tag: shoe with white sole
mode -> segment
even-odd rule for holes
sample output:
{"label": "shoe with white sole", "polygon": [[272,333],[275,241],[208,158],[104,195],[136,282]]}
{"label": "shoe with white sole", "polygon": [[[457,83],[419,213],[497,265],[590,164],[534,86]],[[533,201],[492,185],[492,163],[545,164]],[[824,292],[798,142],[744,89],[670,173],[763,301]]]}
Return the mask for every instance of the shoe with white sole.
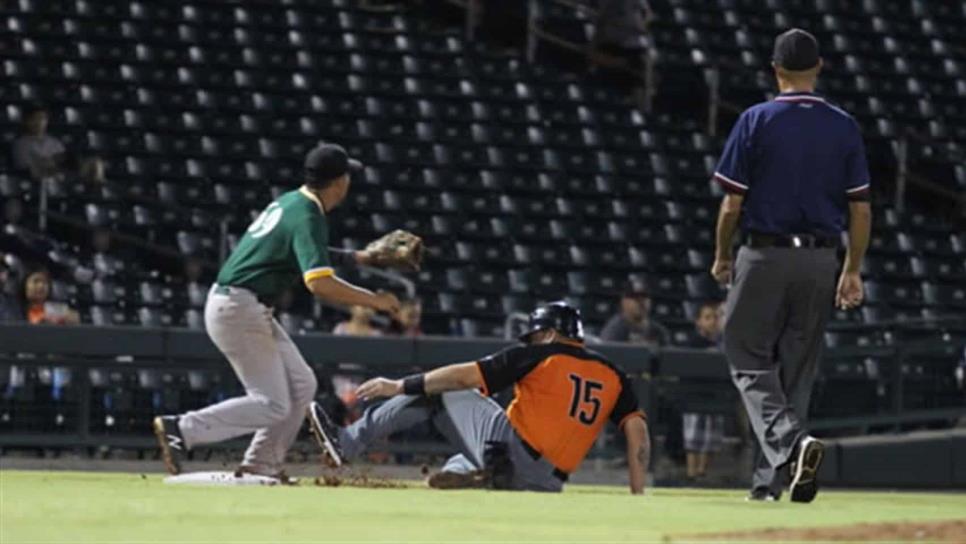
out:
{"label": "shoe with white sole", "polygon": [[307,410],[307,417],[311,431],[321,449],[327,458],[328,464],[332,467],[338,467],[343,464],[344,458],[341,446],[339,442],[339,429],[318,402],[312,402]]}
{"label": "shoe with white sole", "polygon": [[792,479],[789,489],[791,501],[796,502],[808,503],[813,501],[818,491],[817,475],[824,456],[824,444],[816,438],[806,435],[800,441],[792,461],[791,468]]}
{"label": "shoe with white sole", "polygon": [[162,455],[162,459],[168,472],[173,475],[177,475],[181,473],[181,463],[187,453],[187,449],[178,424],[179,420],[178,416],[159,416],[154,418],[153,423],[153,429],[159,445]]}

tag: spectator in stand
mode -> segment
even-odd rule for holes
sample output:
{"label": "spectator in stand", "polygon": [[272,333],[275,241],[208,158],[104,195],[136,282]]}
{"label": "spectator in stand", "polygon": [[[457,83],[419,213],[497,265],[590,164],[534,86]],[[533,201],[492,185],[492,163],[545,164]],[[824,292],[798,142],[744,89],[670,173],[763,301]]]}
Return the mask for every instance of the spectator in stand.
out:
{"label": "spectator in stand", "polygon": [[596,67],[602,68],[612,81],[620,85],[635,87],[635,98],[641,107],[649,107],[650,98],[642,83],[654,81],[654,56],[649,51],[649,27],[655,16],[648,0],[599,0],[593,38],[591,42],[589,58],[592,69]]}
{"label": "spectator in stand", "polygon": [[668,329],[650,317],[651,307],[651,300],[647,291],[641,287],[630,286],[625,289],[620,301],[621,311],[608,320],[600,334],[601,339],[605,341],[622,342],[647,345],[651,347],[659,347],[669,344],[670,335]]}
{"label": "spectator in stand", "polygon": [[41,179],[59,173],[66,157],[66,148],[59,140],[47,134],[49,115],[46,105],[35,103],[25,109],[23,117],[22,134],[14,141],[12,156],[15,168],[23,172],[29,173],[34,179]]}
{"label": "spectator in stand", "polygon": [[595,22],[593,44],[595,52],[613,55],[623,59],[633,68],[639,68],[638,58],[646,52],[646,37],[650,25],[654,18],[654,13],[647,0],[600,0],[597,11],[597,18]]}
{"label": "spectator in stand", "polygon": [[51,285],[51,278],[47,269],[39,268],[26,273],[21,288],[21,302],[20,306],[24,320],[31,324],[77,325],[80,321],[78,314],[65,303],[50,301]]}
{"label": "spectator in stand", "polygon": [[[20,306],[24,320],[30,324],[43,325],[76,325],[80,323],[79,314],[65,303],[50,301],[51,285],[51,278],[49,272],[41,267],[28,272],[25,276],[20,290],[21,296]],[[50,375],[53,400],[61,400],[65,388],[71,383],[71,371],[64,367],[54,367]],[[15,373],[20,372],[16,366],[11,368],[11,384]]]}
{"label": "spectator in stand", "polygon": [[721,304],[717,302],[705,302],[699,310],[694,323],[696,335],[690,338],[689,343],[683,347],[700,348],[718,348],[721,338],[720,312],[719,311]]}
{"label": "spectator in stand", "polygon": [[26,108],[23,115],[22,134],[13,142],[12,157],[15,169],[27,174],[38,180],[60,175],[66,172],[76,173],[81,180],[90,183],[105,183],[105,163],[101,158],[94,156],[80,157],[68,150],[62,142],[48,133],[49,119],[49,109],[43,103],[33,103]]}
{"label": "spectator in stand", "polygon": [[713,454],[721,451],[724,427],[724,415],[703,413],[684,413],[682,419],[686,457],[687,476],[689,480],[696,480],[704,478]]}
{"label": "spectator in stand", "polygon": [[397,320],[393,320],[388,329],[388,333],[393,335],[413,337],[417,337],[423,334],[421,327],[422,309],[421,300],[414,298],[405,300],[401,302]]}
{"label": "spectator in stand", "polygon": [[[361,372],[362,368],[352,364],[340,365],[340,367],[350,372],[341,372],[333,375],[332,384],[336,395],[346,407],[346,420],[350,422],[355,420],[361,415],[360,404],[355,392],[359,385],[365,380]],[[371,321],[375,312],[367,307],[353,305],[350,309],[350,319],[337,324],[333,330],[334,335],[371,337],[382,336],[382,332],[377,328],[373,326]]]}
{"label": "spectator in stand", "polygon": [[[685,412],[682,417],[687,476],[690,481],[704,478],[713,453],[720,452],[724,429],[724,415],[702,412]],[[702,305],[694,322],[696,335],[688,347],[718,350],[721,337],[722,325],[719,319],[719,302],[707,302]]]}
{"label": "spectator in stand", "polygon": [[369,308],[361,306],[352,306],[350,310],[350,319],[337,324],[333,330],[333,334],[339,335],[360,336],[381,336],[381,331],[372,325],[371,321],[375,312]]}
{"label": "spectator in stand", "polygon": [[[667,328],[650,318],[651,308],[651,300],[646,288],[629,282],[625,287],[620,300],[620,312],[609,319],[599,334],[601,341],[622,342],[642,345],[650,348],[656,348],[668,345],[670,341],[670,334]],[[656,404],[660,419],[669,422],[664,448],[668,456],[676,463],[683,463],[685,455],[683,449],[683,433],[680,426],[681,412],[674,399],[659,393]]]}
{"label": "spectator in stand", "polygon": [[187,255],[184,261],[183,271],[186,282],[190,284],[195,283],[206,284],[206,278],[204,261],[198,255]]}
{"label": "spectator in stand", "polygon": [[101,159],[97,157],[88,157],[81,160],[79,166],[79,178],[84,182],[93,185],[102,185],[107,183],[106,172],[106,163]]}
{"label": "spectator in stand", "polygon": [[100,277],[110,277],[122,274],[126,268],[126,262],[133,262],[133,259],[125,259],[123,255],[119,255],[117,251],[114,247],[112,232],[103,228],[96,228],[91,235],[91,245],[93,252],[91,256],[91,260],[96,273]]}
{"label": "spectator in stand", "polygon": [[0,323],[18,322],[23,320],[23,314],[16,296],[14,287],[16,283],[5,261],[5,257],[0,253]]}

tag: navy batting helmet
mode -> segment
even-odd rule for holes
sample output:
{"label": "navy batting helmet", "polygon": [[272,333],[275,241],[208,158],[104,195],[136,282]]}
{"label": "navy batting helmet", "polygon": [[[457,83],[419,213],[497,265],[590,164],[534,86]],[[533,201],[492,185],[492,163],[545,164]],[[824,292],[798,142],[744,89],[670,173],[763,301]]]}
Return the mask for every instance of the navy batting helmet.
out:
{"label": "navy batting helmet", "polygon": [[538,307],[530,313],[527,328],[518,338],[525,343],[531,334],[541,331],[552,329],[569,338],[583,340],[583,326],[579,310],[562,301],[557,301]]}

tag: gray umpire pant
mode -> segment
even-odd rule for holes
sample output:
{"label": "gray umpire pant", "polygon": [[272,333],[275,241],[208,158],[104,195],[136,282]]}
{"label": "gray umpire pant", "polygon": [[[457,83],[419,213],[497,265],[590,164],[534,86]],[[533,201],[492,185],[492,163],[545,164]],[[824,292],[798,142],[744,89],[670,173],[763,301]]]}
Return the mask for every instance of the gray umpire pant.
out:
{"label": "gray umpire pant", "polygon": [[208,335],[226,357],[246,391],[246,396],[233,398],[197,411],[191,411],[181,416],[180,428],[188,448],[254,433],[252,441],[244,456],[243,464],[259,472],[272,473],[281,469],[286,453],[296,438],[305,416],[305,410],[316,394],[317,382],[313,370],[309,367],[288,335],[272,315],[271,309],[259,302],[251,291],[232,287],[227,294],[216,292],[213,286],[206,303],[205,322]]}
{"label": "gray umpire pant", "polygon": [[789,461],[797,442],[805,432],[803,425],[806,421],[811,392],[823,346],[823,333],[834,304],[835,280],[838,266],[835,249],[773,248],[754,249],[742,246],[736,258],[733,284],[727,296],[724,331],[724,347],[734,383],[738,389],[748,413],[751,425],[760,447],[753,473],[752,489],[768,489],[779,495],[784,483],[776,470]]}
{"label": "gray umpire pant", "polygon": [[373,443],[392,434],[429,420],[434,426],[460,454],[447,463],[447,470],[462,472],[483,468],[487,441],[505,442],[514,468],[513,489],[524,490],[560,492],[563,482],[553,475],[554,466],[542,458],[534,459],[526,450],[503,410],[497,403],[474,390],[462,390],[429,397],[397,396],[377,406],[368,408],[360,419],[340,431],[340,440],[344,455],[350,459],[360,456]]}

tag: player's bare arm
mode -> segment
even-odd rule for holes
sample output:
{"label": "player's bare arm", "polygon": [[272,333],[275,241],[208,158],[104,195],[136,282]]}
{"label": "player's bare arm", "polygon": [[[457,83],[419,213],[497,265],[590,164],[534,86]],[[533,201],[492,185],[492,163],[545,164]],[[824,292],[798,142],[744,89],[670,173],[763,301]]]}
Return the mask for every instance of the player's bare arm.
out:
{"label": "player's bare arm", "polygon": [[313,295],[321,299],[338,304],[349,305],[359,305],[368,307],[394,315],[399,311],[399,301],[394,294],[382,292],[378,293],[356,286],[333,275],[329,275],[312,279],[306,282],[306,286]]}
{"label": "player's bare arm", "polygon": [[419,381],[423,385],[419,391],[411,391],[415,394],[435,394],[450,391],[483,387],[482,376],[476,362],[453,364],[435,369],[427,373],[396,380],[379,377],[369,380],[361,385],[357,390],[357,396],[366,400],[397,395],[407,393],[407,384],[414,389],[419,388]]}
{"label": "player's bare arm", "polygon": [[632,494],[644,494],[647,470],[650,460],[650,441],[646,421],[641,417],[632,417],[622,426],[626,438],[627,448],[627,457],[630,489]]}
{"label": "player's bare arm", "polygon": [[732,241],[739,222],[744,195],[729,192],[722,200],[717,221],[715,261],[712,268],[711,273],[715,280],[723,285],[729,281],[733,267]]}
{"label": "player's bare arm", "polygon": [[869,243],[872,218],[871,207],[869,201],[851,201],[849,205],[848,248],[842,272],[838,284],[836,296],[836,305],[843,309],[853,308],[861,304],[864,297],[863,285],[860,274],[862,262]]}

